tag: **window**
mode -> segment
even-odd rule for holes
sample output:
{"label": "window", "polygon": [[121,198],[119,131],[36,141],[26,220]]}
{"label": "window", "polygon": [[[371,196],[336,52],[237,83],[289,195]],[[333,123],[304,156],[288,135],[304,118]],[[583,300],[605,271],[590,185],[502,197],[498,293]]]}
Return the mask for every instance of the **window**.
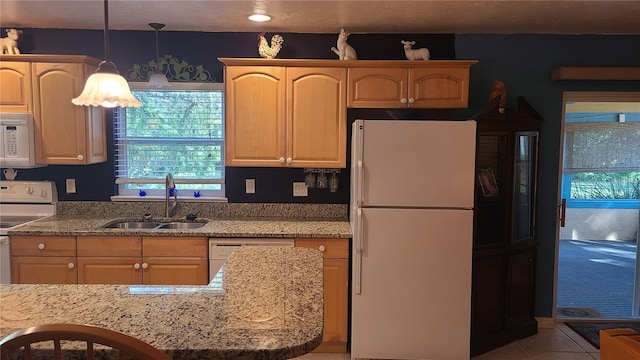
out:
{"label": "window", "polygon": [[179,199],[225,199],[224,174],[224,160],[223,85],[219,83],[174,83],[170,89],[151,89],[146,87],[146,83],[130,83],[133,94],[144,104],[139,108],[114,108],[114,133],[116,160],[115,169],[119,195],[113,198],[156,198],[165,196],[165,179],[167,174],[171,173],[176,184],[177,195]]}
{"label": "window", "polygon": [[563,182],[571,185],[568,199],[587,200],[636,199],[640,197],[640,126],[640,118],[637,113],[628,113],[625,120],[621,122],[618,114],[598,113],[586,115],[566,113]]}

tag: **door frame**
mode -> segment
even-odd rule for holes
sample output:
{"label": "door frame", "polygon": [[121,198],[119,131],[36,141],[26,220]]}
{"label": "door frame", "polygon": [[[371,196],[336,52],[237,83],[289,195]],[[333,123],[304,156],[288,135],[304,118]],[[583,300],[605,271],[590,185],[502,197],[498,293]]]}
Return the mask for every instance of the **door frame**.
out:
{"label": "door frame", "polygon": [[[559,263],[560,227],[563,215],[562,192],[562,172],[564,163],[565,123],[565,104],[570,101],[583,102],[640,102],[640,92],[623,92],[587,91],[583,92],[579,91],[563,91],[562,107],[559,155],[557,191],[557,208],[555,238],[554,271],[553,298],[552,317],[554,321],[557,319],[558,265]],[[635,290],[632,305],[632,314],[633,318],[640,317],[640,297]],[[636,255],[635,278],[635,287],[640,286],[640,257]],[[640,230],[638,236],[640,239]]]}

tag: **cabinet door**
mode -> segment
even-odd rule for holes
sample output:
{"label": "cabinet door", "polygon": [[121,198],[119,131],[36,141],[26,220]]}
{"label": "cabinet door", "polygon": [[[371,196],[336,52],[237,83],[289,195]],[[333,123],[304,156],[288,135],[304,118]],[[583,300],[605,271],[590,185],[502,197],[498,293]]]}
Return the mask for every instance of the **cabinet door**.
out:
{"label": "cabinet door", "polygon": [[62,256],[58,257],[13,256],[11,257],[11,273],[12,283],[19,284],[77,284],[78,275],[75,256],[71,257]]}
{"label": "cabinet door", "polygon": [[289,67],[287,71],[287,110],[286,114],[287,142],[287,154],[286,163],[291,166],[298,167],[342,168],[346,166],[346,68],[313,68],[309,67],[301,68]]}
{"label": "cabinet door", "polygon": [[285,67],[227,66],[225,72],[225,161],[227,166],[282,166],[285,162],[285,94],[286,90],[285,79]]}
{"label": "cabinet door", "polygon": [[409,69],[409,102],[408,106],[415,108],[466,108],[468,104],[469,72],[468,68],[419,67]]}
{"label": "cabinet door", "polygon": [[0,112],[14,112],[19,113],[32,111],[31,76],[30,62],[17,62],[1,61],[0,66]]}
{"label": "cabinet door", "polygon": [[505,306],[504,302],[505,284],[505,263],[503,255],[473,260],[472,295],[472,339],[480,338],[484,335],[496,333],[502,330],[504,326],[503,321],[503,317]]}
{"label": "cabinet door", "polygon": [[143,274],[144,284],[165,285],[205,285],[209,282],[208,273],[208,243],[207,238],[202,237],[143,237],[143,251],[145,268]]}
{"label": "cabinet door", "polygon": [[324,306],[325,312],[323,342],[347,342],[348,295],[348,266],[349,264],[347,259],[324,259]]}
{"label": "cabinet door", "polygon": [[322,252],[324,259],[323,265],[324,271],[324,323],[323,342],[317,350],[319,352],[346,352],[346,343],[348,336],[348,324],[349,258],[349,239],[300,238],[296,238],[296,247],[303,247],[315,249]]}
{"label": "cabinet door", "polygon": [[143,283],[143,264],[140,257],[78,257],[78,284],[125,284],[130,285]]}
{"label": "cabinet door", "polygon": [[72,104],[71,99],[79,95],[83,88],[86,75],[91,70],[89,65],[78,63],[34,63],[32,70],[32,85],[34,97],[34,119],[36,131],[36,162],[47,164],[68,164],[75,165],[106,161],[106,129],[102,108],[78,106]]}
{"label": "cabinet door", "polygon": [[408,92],[407,79],[408,81],[407,69],[401,68],[356,68],[348,68],[348,97],[347,106],[355,108],[405,108],[407,102]]}
{"label": "cabinet door", "polygon": [[200,257],[145,257],[143,264],[146,264],[143,275],[145,285],[206,285],[208,282],[208,259]]}
{"label": "cabinet door", "polygon": [[507,328],[518,326],[534,318],[534,310],[535,269],[536,263],[535,250],[509,256],[508,262],[507,293]]}

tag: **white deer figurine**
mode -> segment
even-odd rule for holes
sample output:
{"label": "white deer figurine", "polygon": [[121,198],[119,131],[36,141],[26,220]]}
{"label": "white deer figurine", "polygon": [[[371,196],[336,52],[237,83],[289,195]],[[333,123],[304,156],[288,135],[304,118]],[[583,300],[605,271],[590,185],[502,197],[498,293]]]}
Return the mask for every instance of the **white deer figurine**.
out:
{"label": "white deer figurine", "polygon": [[413,49],[411,48],[415,43],[415,41],[406,41],[402,40],[401,42],[404,46],[405,54],[408,60],[430,60],[430,51],[426,48]]}
{"label": "white deer figurine", "polygon": [[347,43],[347,39],[350,34],[341,29],[340,33],[337,40],[337,48],[332,46],[331,50],[339,56],[339,60],[357,60],[357,57],[355,49]]}
{"label": "white deer figurine", "polygon": [[7,37],[3,38],[0,38],[0,54],[20,54],[18,46],[17,41],[19,37],[24,31],[16,29],[10,28],[12,29],[6,29]]}

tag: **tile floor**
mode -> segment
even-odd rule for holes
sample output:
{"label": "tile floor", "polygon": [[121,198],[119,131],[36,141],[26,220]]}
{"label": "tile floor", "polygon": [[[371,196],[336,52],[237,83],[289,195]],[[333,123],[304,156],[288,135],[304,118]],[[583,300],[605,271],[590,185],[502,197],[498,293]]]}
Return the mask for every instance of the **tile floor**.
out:
{"label": "tile floor", "polygon": [[[554,329],[539,329],[537,334],[531,337],[513,342],[507,345],[476,357],[471,360],[589,360],[600,359],[599,350],[593,347],[593,346],[562,323],[558,323]],[[350,360],[350,354],[343,354],[311,353],[295,359],[304,360]]]}

